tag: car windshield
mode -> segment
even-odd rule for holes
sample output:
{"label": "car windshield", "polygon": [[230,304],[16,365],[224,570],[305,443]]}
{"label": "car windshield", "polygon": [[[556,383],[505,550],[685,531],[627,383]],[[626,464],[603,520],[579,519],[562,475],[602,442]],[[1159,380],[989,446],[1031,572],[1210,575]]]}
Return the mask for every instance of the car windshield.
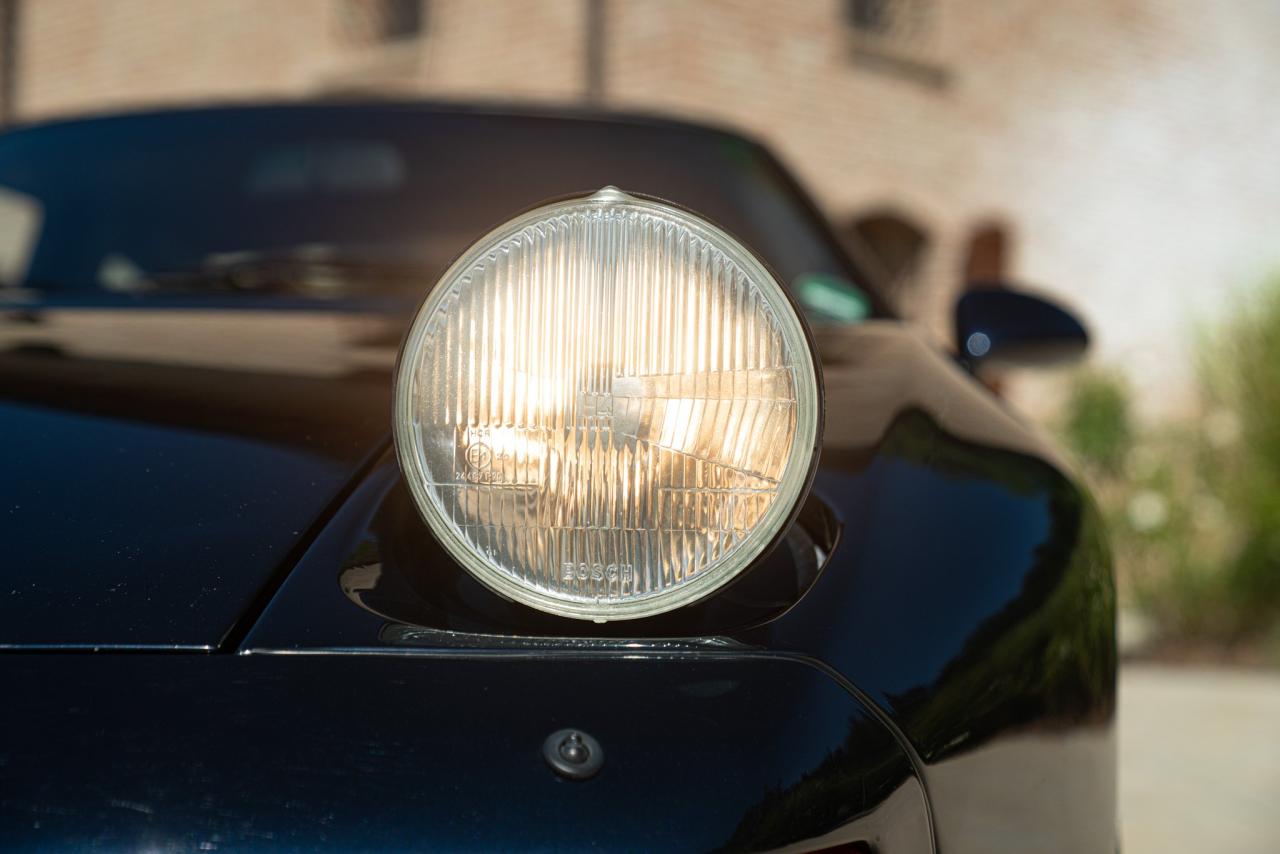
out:
{"label": "car windshield", "polygon": [[672,124],[450,112],[400,105],[372,107],[324,106],[204,110],[106,118],[37,127],[0,136],[0,299],[115,303],[232,300],[272,301],[376,299],[416,303],[424,290],[469,243],[512,215],[551,198],[592,191],[610,185],[676,202],[719,223],[762,256],[788,282],[813,321],[851,322],[868,315],[872,305],[845,256],[776,164],[756,146],[733,135]]}

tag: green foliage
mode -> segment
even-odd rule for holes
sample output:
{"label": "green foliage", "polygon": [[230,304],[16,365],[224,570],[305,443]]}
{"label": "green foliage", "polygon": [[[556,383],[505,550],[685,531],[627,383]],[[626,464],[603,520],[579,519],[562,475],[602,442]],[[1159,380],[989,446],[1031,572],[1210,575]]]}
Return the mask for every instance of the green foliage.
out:
{"label": "green foliage", "polygon": [[1230,316],[1204,342],[1200,352],[1199,419],[1138,430],[1130,421],[1127,388],[1113,375],[1087,372],[1076,379],[1062,428],[1064,437],[1081,458],[1094,483],[1113,538],[1121,596],[1154,616],[1164,634],[1172,639],[1231,644],[1242,640],[1268,647],[1268,638],[1280,637],[1280,282],[1278,278]]}
{"label": "green foliage", "polygon": [[1064,426],[1065,438],[1077,455],[1088,464],[1103,467],[1115,466],[1123,460],[1132,443],[1132,432],[1127,385],[1119,374],[1105,372],[1087,372],[1077,375],[1072,385],[1068,408],[1069,415]]}
{"label": "green foliage", "polygon": [[1224,502],[1241,529],[1241,545],[1230,563],[1225,580],[1228,591],[1248,623],[1259,626],[1280,611],[1280,277],[1258,294],[1253,304],[1236,312],[1208,353],[1210,367],[1205,368],[1207,391],[1238,418],[1238,448],[1227,463],[1231,478],[1224,491]]}

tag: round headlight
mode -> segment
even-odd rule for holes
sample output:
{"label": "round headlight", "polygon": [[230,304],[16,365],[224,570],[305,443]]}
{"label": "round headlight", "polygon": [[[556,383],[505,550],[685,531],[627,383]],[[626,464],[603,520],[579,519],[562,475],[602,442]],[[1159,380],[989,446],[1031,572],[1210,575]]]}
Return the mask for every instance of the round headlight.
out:
{"label": "round headlight", "polygon": [[549,613],[599,621],[647,617],[692,603],[728,582],[773,543],[792,516],[810,477],[821,429],[818,381],[810,345],[801,321],[779,283],[751,253],[721,229],[685,211],[607,188],[592,196],[546,205],[503,225],[477,242],[444,275],[415,316],[396,370],[395,435],[399,462],[418,508],[440,542],[464,568],[497,593]]}

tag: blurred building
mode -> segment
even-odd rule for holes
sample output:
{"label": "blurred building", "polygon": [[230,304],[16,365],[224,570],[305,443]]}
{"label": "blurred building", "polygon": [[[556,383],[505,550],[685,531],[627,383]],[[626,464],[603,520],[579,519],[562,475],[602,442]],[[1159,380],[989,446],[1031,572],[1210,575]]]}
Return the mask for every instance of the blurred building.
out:
{"label": "blurred building", "polygon": [[170,0],[0,0],[0,119],[11,122],[145,105],[275,97],[309,97],[372,89],[432,97],[569,102],[665,112],[739,127],[771,143],[814,192],[855,248],[880,267],[902,309],[945,332],[950,303],[968,280],[1001,278],[1043,288],[1080,308],[1096,331],[1102,359],[1126,364],[1154,411],[1181,408],[1191,364],[1188,341],[1225,301],[1280,267],[1280,116],[1269,107],[1280,68],[1280,6],[1265,0],[1212,4],[1186,0],[989,0],[701,0],[222,0],[216,3],[175,3]]}

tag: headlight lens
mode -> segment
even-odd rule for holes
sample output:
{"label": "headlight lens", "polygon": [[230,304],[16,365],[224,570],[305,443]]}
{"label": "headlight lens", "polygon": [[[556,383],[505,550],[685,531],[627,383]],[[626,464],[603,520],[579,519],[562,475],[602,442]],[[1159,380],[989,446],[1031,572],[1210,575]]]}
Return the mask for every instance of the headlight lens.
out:
{"label": "headlight lens", "polygon": [[808,482],[820,431],[819,397],[812,353],[802,324],[779,284],[755,257],[721,229],[684,211],[608,188],[592,196],[549,205],[523,215],[482,238],[448,270],[416,315],[397,368],[395,426],[398,457],[416,505],[442,545],[479,580],[507,597],[553,614],[600,621],[651,616],[698,600],[730,580],[764,551],[787,523]]}

